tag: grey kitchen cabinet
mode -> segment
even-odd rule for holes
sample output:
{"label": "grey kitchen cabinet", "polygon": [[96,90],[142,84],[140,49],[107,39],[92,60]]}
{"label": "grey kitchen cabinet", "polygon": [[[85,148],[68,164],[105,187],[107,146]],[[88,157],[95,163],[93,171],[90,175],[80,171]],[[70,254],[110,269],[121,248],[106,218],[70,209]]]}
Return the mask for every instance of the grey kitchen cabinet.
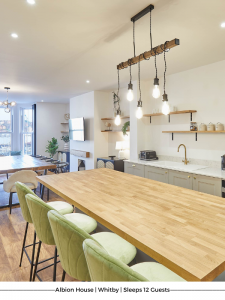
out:
{"label": "grey kitchen cabinet", "polygon": [[128,162],[125,161],[124,164],[125,169],[125,173],[131,174],[134,175],[141,177],[145,177],[145,172],[144,170],[145,166],[141,164],[139,164]]}
{"label": "grey kitchen cabinet", "polygon": [[190,189],[192,189],[192,177],[193,175],[189,173],[181,172],[179,171],[169,170],[169,184],[185,188]]}
{"label": "grey kitchen cabinet", "polygon": [[151,179],[154,180],[165,183],[169,183],[169,173],[168,169],[160,168],[149,166],[145,166],[145,178]]}
{"label": "grey kitchen cabinet", "polygon": [[212,195],[221,197],[222,194],[221,179],[217,178],[210,177],[206,176],[198,175],[193,174],[193,181],[192,179],[193,185],[193,190],[198,191],[204,193],[210,194]]}

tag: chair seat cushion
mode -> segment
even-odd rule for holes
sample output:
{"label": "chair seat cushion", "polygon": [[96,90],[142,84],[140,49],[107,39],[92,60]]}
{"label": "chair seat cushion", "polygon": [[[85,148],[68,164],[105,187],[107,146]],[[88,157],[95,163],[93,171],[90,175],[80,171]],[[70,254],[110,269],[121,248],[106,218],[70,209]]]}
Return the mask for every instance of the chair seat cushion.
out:
{"label": "chair seat cushion", "polygon": [[110,255],[118,259],[123,262],[123,263],[128,264],[135,258],[137,251],[135,247],[131,244],[119,236],[114,233],[108,232],[100,232],[102,233],[97,233],[92,235],[92,236],[99,244],[103,246],[103,247],[108,253]]}
{"label": "chair seat cushion", "polygon": [[178,275],[173,272],[164,266],[158,263],[154,262],[143,262],[145,263],[140,263],[132,266],[131,269],[132,269],[143,276],[151,282],[151,281],[160,282],[167,282],[186,281]]}
{"label": "chair seat cushion", "polygon": [[[36,186],[32,183],[23,183],[32,190],[37,188],[37,186]],[[17,191],[16,192],[16,187],[14,184],[10,191],[12,193],[16,193]]]}
{"label": "chair seat cushion", "polygon": [[73,211],[73,206],[65,202],[61,201],[52,201],[54,202],[49,202],[48,205],[50,206],[61,214],[63,215],[72,213]]}
{"label": "chair seat cushion", "polygon": [[93,232],[96,228],[97,226],[97,222],[92,218],[84,214],[78,213],[74,213],[72,214],[68,214],[64,215],[65,218],[76,225],[76,226],[80,228],[88,233],[89,233]]}

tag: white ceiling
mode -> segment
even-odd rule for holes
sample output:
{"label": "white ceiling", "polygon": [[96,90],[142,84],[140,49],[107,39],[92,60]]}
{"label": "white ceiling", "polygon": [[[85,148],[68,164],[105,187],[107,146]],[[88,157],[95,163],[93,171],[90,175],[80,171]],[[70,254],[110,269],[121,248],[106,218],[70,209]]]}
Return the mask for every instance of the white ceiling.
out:
{"label": "white ceiling", "polygon": [[[220,27],[221,22],[225,21],[225,0],[219,0],[210,1],[206,0],[112,0],[36,0],[36,5],[30,5],[24,0],[0,0],[0,7],[0,100],[5,98],[4,86],[11,86],[10,99],[21,103],[30,102],[38,102],[42,99],[46,102],[67,102],[71,97],[94,90],[106,90],[116,88],[117,82],[117,64],[133,56],[132,37],[132,25],[130,18],[151,3],[155,5],[152,16],[153,47],[175,38],[179,38],[181,45],[173,49],[167,54],[168,74],[179,72],[215,62],[225,60],[225,28]],[[136,22],[136,55],[150,49],[149,36],[149,14]],[[141,63],[141,79],[154,78],[154,59]],[[129,69],[120,72],[121,86],[126,86],[129,79]],[[163,75],[163,56],[158,57],[159,76]],[[133,80],[137,79],[137,66],[133,66]],[[16,32],[20,38],[14,40],[11,36],[11,32]],[[86,83],[87,78],[91,83]]]}

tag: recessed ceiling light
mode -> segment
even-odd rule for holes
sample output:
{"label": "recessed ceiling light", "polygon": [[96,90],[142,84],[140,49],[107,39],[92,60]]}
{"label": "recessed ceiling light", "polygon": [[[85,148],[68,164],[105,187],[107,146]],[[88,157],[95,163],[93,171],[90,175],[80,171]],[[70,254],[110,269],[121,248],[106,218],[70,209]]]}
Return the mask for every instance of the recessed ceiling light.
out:
{"label": "recessed ceiling light", "polygon": [[11,36],[11,37],[16,38],[18,38],[18,35],[16,33],[12,33]]}
{"label": "recessed ceiling light", "polygon": [[32,5],[35,4],[35,0],[27,0],[27,4],[28,3]]}
{"label": "recessed ceiling light", "polygon": [[221,22],[221,27],[224,28],[225,28],[225,22],[223,22],[222,24]]}
{"label": "recessed ceiling light", "polygon": [[44,102],[44,100],[41,100],[41,102]]}
{"label": "recessed ceiling light", "polygon": [[87,79],[86,83],[90,83],[89,79],[88,81]]}

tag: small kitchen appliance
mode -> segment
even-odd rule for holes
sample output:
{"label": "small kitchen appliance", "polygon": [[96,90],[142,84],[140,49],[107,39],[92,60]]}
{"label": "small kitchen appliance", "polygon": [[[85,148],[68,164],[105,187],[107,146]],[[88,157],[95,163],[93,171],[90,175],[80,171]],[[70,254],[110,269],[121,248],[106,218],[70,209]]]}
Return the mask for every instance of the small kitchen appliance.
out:
{"label": "small kitchen appliance", "polygon": [[151,150],[142,150],[144,151],[140,151],[140,155],[139,156],[140,160],[147,160],[145,161],[154,160],[158,160],[158,157],[156,156],[156,152]]}

